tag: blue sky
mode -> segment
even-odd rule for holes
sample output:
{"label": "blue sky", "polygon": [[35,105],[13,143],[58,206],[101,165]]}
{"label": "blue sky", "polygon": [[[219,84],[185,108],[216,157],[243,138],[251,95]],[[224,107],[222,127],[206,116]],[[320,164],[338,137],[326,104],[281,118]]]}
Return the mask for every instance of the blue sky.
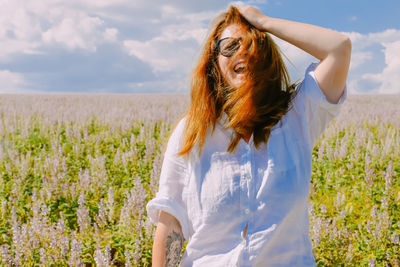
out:
{"label": "blue sky", "polygon": [[[269,16],[313,24],[343,32],[351,38],[353,45],[352,61],[348,81],[349,93],[400,93],[400,1],[366,1],[338,0],[334,1],[254,0],[235,2],[216,0],[170,0],[18,0],[10,1],[0,0],[0,45],[2,49],[0,56],[0,93],[189,93],[189,75],[195,63],[208,28],[211,19],[231,3],[237,5],[253,5]],[[278,39],[277,44],[292,63],[288,65],[293,80],[301,79],[307,66],[316,60],[302,51]]]}

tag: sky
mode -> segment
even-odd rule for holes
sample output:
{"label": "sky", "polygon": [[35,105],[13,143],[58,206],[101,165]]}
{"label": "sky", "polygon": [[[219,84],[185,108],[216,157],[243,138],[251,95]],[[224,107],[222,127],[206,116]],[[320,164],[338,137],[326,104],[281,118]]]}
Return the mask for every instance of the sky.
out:
{"label": "sky", "polygon": [[[312,24],[339,31],[349,36],[352,42],[352,57],[347,84],[349,94],[400,94],[400,0],[386,0],[382,1],[340,0],[331,1],[323,0],[255,0],[231,2],[219,0],[47,0],[0,0],[0,93],[190,93],[190,73],[195,65],[205,39],[210,22],[218,13],[227,9],[230,4],[238,6],[252,5],[268,16]],[[275,39],[287,61],[288,68],[293,82],[301,79],[307,66],[317,60],[299,49],[281,40]]]}

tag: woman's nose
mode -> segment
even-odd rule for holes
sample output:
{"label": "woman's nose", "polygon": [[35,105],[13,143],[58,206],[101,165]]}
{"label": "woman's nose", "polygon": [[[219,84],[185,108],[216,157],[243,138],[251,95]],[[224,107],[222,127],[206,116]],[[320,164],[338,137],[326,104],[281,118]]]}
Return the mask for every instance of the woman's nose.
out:
{"label": "woman's nose", "polygon": [[241,45],[240,46],[237,52],[239,54],[237,55],[248,56],[249,53],[247,48],[245,46]]}

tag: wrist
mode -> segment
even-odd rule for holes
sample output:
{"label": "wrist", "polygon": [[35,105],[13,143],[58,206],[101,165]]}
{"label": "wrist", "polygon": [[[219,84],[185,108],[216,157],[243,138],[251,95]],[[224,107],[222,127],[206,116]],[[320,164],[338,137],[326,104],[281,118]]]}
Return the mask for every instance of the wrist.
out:
{"label": "wrist", "polygon": [[265,16],[260,19],[259,24],[261,25],[260,30],[267,32],[269,32],[271,27],[270,26],[271,22],[273,19],[273,18],[266,16]]}

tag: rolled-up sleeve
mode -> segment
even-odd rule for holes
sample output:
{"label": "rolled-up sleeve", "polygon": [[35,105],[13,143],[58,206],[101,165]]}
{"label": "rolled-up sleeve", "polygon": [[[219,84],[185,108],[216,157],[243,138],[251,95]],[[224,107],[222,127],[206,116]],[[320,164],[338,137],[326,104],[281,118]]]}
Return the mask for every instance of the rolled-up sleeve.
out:
{"label": "rolled-up sleeve", "polygon": [[306,70],[304,79],[299,85],[297,89],[297,94],[293,102],[293,106],[297,113],[305,117],[309,133],[310,143],[313,146],[328,124],[333,118],[339,114],[341,108],[347,97],[347,85],[338,103],[336,104],[330,103],[326,98],[324,94],[321,90],[316,80],[314,73],[317,63],[312,63]]}
{"label": "rolled-up sleeve", "polygon": [[160,176],[159,185],[159,189],[155,198],[148,202],[146,208],[148,217],[152,223],[156,225],[159,219],[160,211],[164,211],[174,216],[179,221],[185,239],[188,240],[189,232],[187,209],[183,198],[184,190],[187,181],[188,173],[187,169],[188,162],[186,156],[181,156],[177,155],[181,148],[181,144],[186,121],[184,117],[177,125],[169,139],[165,153]]}

